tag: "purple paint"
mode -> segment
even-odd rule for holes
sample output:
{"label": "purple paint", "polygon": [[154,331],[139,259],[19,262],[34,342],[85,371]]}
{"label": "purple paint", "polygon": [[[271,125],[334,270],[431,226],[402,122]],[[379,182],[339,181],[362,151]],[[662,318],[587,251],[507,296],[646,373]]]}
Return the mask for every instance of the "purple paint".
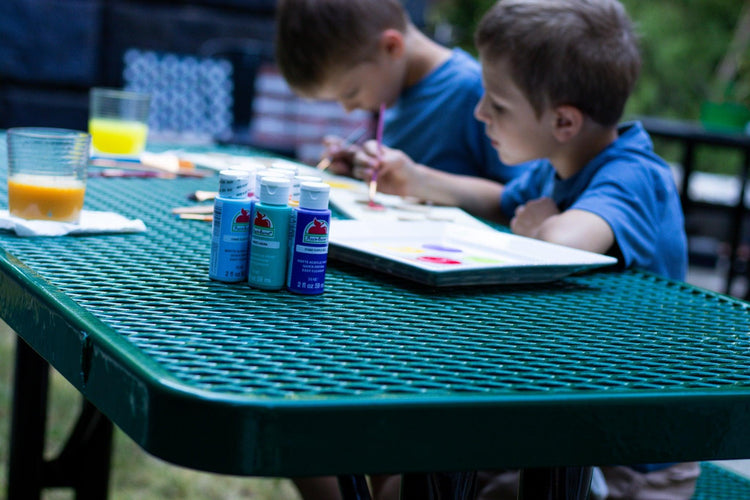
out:
{"label": "purple paint", "polygon": [[448,252],[461,253],[462,251],[463,250],[457,248],[444,246],[443,245],[435,244],[423,244],[422,247],[428,249],[438,251]]}

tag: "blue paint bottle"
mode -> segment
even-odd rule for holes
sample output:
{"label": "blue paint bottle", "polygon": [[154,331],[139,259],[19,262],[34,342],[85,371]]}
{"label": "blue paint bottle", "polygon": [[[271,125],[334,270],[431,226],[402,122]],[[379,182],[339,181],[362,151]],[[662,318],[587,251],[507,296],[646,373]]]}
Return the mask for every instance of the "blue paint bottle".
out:
{"label": "blue paint bottle", "polygon": [[292,213],[290,221],[290,246],[289,265],[286,285],[289,291],[302,294],[323,294],[328,250],[328,243],[331,211],[327,208],[330,189],[330,185],[319,182],[303,182],[300,187],[299,206],[292,209]]}
{"label": "blue paint bottle", "polygon": [[286,276],[289,230],[290,209],[288,205],[289,192],[291,183],[288,179],[277,177],[261,177],[260,184],[259,201],[255,203],[252,215],[250,252],[249,259],[248,282],[251,287],[267,290],[278,290],[284,287]]}
{"label": "blue paint bottle", "polygon": [[235,170],[225,170],[220,172],[219,181],[219,192],[214,202],[211,251],[210,256],[209,277],[214,280],[225,282],[240,282],[247,279],[247,267],[250,223],[252,210],[252,201],[248,196],[249,176],[247,172]]}

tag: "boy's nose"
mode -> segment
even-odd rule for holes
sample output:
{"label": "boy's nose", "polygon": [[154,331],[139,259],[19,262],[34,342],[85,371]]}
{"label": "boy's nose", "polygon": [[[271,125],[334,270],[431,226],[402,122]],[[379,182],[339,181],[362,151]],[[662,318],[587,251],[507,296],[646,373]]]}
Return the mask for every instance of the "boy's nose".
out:
{"label": "boy's nose", "polygon": [[478,120],[484,123],[489,123],[487,118],[485,114],[483,112],[483,104],[485,100],[483,96],[476,105],[474,109],[474,117]]}

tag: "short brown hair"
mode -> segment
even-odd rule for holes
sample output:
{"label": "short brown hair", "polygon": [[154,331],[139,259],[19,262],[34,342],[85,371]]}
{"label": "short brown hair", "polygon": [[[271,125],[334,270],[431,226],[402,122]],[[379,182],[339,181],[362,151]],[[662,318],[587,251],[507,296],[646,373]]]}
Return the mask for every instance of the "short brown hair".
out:
{"label": "short brown hair", "polygon": [[546,106],[569,105],[575,106],[595,121],[606,126],[615,125],[622,115],[625,105],[639,75],[641,62],[635,34],[630,20],[623,6],[616,0],[501,0],[482,18],[475,35],[475,42],[485,65],[502,58],[508,61],[512,79],[525,94],[538,116]]}
{"label": "short brown hair", "polygon": [[408,15],[399,0],[278,0],[276,15],[276,58],[280,71],[291,87],[300,90],[309,90],[321,84],[331,71],[352,66],[372,58],[380,34],[387,29],[396,29],[405,33],[409,22]]}

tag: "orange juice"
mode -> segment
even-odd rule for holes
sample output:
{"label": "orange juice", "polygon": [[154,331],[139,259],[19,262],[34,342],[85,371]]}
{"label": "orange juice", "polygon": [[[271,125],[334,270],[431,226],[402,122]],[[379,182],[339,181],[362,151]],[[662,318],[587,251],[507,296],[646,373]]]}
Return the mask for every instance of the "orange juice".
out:
{"label": "orange juice", "polygon": [[88,127],[92,139],[92,143],[96,151],[105,153],[127,155],[137,155],[141,153],[145,146],[148,131],[148,127],[145,123],[108,118],[91,118]]}
{"label": "orange juice", "polygon": [[38,219],[71,222],[77,221],[83,206],[85,193],[85,185],[83,181],[66,177],[22,174],[18,174],[8,179],[8,202],[10,214],[14,216],[26,219]]}

